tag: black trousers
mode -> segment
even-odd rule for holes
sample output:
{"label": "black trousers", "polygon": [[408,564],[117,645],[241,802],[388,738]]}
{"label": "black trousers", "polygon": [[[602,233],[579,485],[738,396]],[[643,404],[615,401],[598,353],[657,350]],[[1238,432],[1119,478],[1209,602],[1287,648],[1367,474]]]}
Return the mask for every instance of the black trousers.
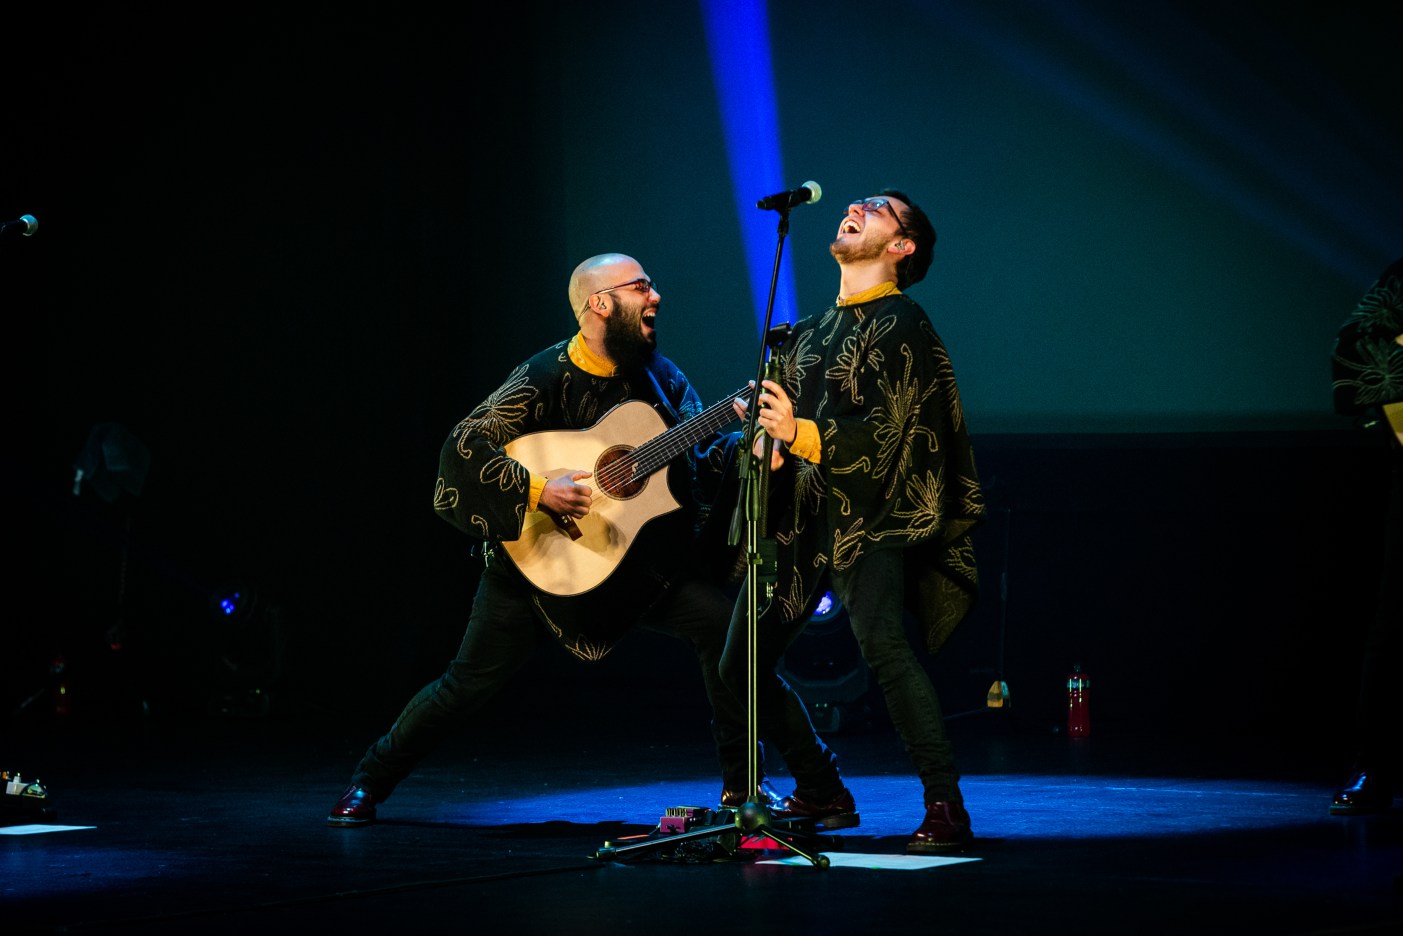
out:
{"label": "black trousers", "polygon": [[[353,773],[352,781],[383,802],[406,777],[453,732],[463,731],[551,637],[536,615],[529,584],[503,560],[489,563],[481,576],[460,648],[442,676],[422,688],[410,699],[387,732],[370,746]],[[721,682],[719,668],[734,600],[717,586],[691,579],[672,586],[661,601],[637,625],[668,634],[688,643],[696,653],[713,713],[712,725],[725,789],[745,790],[749,779],[748,728],[743,696],[733,695]]]}
{"label": "black trousers", "polygon": [[[946,733],[941,705],[931,680],[907,636],[903,620],[904,572],[902,551],[893,549],[870,553],[845,572],[830,574],[832,588],[844,605],[861,653],[882,691],[891,717],[922,783],[925,802],[963,802],[952,748]],[[786,682],[775,671],[782,656],[808,623],[808,615],[786,625],[775,606],[760,615],[756,636],[758,717],[762,739],[787,738],[790,746],[779,749],[796,779],[800,793],[826,802],[831,791],[804,786],[808,782],[827,785],[837,782],[836,759],[814,734],[815,742],[795,744],[813,731],[807,712]],[[733,692],[743,691],[747,684],[747,617],[738,605],[722,664],[722,674]]]}

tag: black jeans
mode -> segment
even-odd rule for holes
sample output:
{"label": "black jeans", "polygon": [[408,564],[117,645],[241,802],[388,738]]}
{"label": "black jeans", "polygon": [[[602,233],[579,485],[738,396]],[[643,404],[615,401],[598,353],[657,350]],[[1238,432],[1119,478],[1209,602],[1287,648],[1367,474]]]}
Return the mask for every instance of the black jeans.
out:
{"label": "black jeans", "polygon": [[[462,730],[512,679],[548,639],[548,630],[538,619],[531,601],[531,589],[522,577],[502,560],[490,563],[482,573],[460,648],[443,675],[414,694],[388,731],[370,746],[351,777],[354,784],[370,791],[378,801],[384,801],[421,760],[436,749],[450,733]],[[749,778],[748,731],[743,698],[730,693],[721,682],[719,668],[733,602],[722,589],[699,581],[685,581],[675,585],[638,625],[687,641],[697,655],[713,713],[712,727],[726,789],[745,789]]]}
{"label": "black jeans", "polygon": [[[904,575],[902,551],[884,550],[869,554],[844,573],[830,575],[833,590],[844,605],[861,653],[882,689],[891,718],[922,781],[925,802],[963,802],[952,747],[947,736],[940,702],[930,679],[905,632],[903,616]],[[785,740],[778,746],[804,794],[810,776],[815,784],[830,782],[825,769],[831,764],[836,778],[836,761],[814,732],[805,707],[775,669],[784,653],[808,623],[808,614],[785,626],[775,606],[761,614],[756,634],[758,678],[757,687],[758,717],[762,740]],[[722,664],[723,676],[733,692],[743,692],[747,684],[747,613],[738,605]],[[813,790],[822,799],[824,790]]]}
{"label": "black jeans", "polygon": [[947,738],[942,707],[930,677],[917,656],[904,625],[904,557],[901,550],[889,549],[870,553],[845,572],[831,575],[833,591],[844,605],[862,655],[883,692],[891,719],[923,784],[925,802],[963,802],[952,746]]}

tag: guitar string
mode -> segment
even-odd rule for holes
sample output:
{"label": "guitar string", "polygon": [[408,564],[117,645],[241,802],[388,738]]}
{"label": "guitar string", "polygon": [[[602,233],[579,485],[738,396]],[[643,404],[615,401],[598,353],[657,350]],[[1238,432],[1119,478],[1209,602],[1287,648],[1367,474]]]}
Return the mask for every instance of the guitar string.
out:
{"label": "guitar string", "polygon": [[[591,507],[605,492],[599,488],[616,488],[639,476],[638,465],[648,463],[647,459],[658,449],[667,450],[667,444],[678,438],[685,439],[684,447],[717,430],[736,418],[731,411],[732,401],[751,390],[748,384],[696,416],[643,443],[609,465],[595,476],[597,484],[590,497]],[[645,478],[670,461],[674,454],[640,473]],[[728,414],[728,418],[721,420],[722,414]]]}
{"label": "guitar string", "polygon": [[[697,416],[638,446],[608,466],[595,477],[602,486],[620,485],[639,476],[647,477],[671,460],[674,455],[658,459],[654,465],[649,459],[659,448],[666,452],[669,444],[675,438],[685,439],[684,446],[692,444],[736,418],[731,412],[732,400],[750,388],[746,387],[709,408]],[[648,466],[641,472],[636,470],[639,465]],[[730,414],[726,420],[720,420],[721,414]]]}

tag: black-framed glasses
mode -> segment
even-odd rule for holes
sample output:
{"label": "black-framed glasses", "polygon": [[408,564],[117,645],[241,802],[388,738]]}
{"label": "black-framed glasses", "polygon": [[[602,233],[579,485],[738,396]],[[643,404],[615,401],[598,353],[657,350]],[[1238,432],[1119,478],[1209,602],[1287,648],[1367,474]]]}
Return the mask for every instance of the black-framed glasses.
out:
{"label": "black-framed glasses", "polygon": [[655,280],[651,280],[647,278],[639,278],[628,282],[596,291],[589,295],[597,295],[602,293],[620,289],[630,288],[638,292],[646,295],[651,291],[657,289],[657,284]]}
{"label": "black-framed glasses", "polygon": [[849,205],[849,209],[860,206],[864,212],[876,213],[885,207],[889,209],[902,235],[909,236],[900,216],[893,204],[886,197],[872,197],[872,198],[853,200]]}

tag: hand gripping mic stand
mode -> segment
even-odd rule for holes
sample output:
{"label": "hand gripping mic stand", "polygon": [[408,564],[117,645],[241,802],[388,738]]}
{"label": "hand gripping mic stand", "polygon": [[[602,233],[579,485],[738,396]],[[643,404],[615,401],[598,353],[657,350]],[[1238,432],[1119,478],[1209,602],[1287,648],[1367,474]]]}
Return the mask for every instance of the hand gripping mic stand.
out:
{"label": "hand gripping mic stand", "polygon": [[787,826],[812,822],[808,820],[774,820],[760,792],[757,704],[758,668],[758,622],[760,614],[760,585],[764,583],[766,604],[772,600],[776,577],[776,553],[774,539],[764,537],[768,503],[768,486],[774,439],[765,433],[762,457],[754,456],[754,444],[758,431],[758,401],[762,379],[778,379],[772,353],[784,343],[792,327],[786,323],[771,329],[775,293],[791,205],[779,206],[777,244],[766,312],[763,344],[748,404],[740,469],[741,489],[730,530],[730,545],[739,544],[742,513],[745,521],[748,677],[747,696],[749,759],[748,800],[733,813],[725,808],[716,813],[717,823],[670,834],[650,835],[633,844],[619,845],[608,842],[593,855],[600,860],[622,859],[635,854],[673,847],[688,841],[717,837],[722,838],[728,851],[740,846],[746,838],[764,838],[775,842],[821,868],[828,868],[830,859],[811,847],[800,847],[805,840],[816,840],[810,832]]}

